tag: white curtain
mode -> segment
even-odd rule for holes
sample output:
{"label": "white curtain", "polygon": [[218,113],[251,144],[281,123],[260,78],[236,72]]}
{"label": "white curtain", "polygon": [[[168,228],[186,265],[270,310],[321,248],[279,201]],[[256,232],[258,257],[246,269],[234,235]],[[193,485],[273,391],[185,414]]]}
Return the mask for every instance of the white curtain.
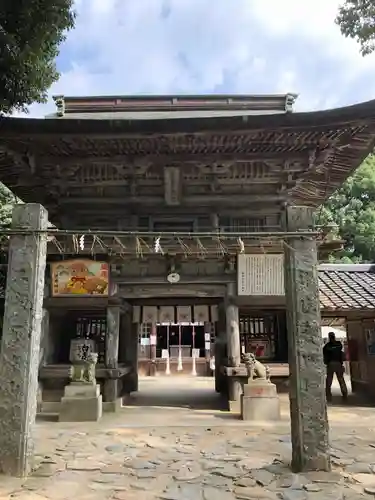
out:
{"label": "white curtain", "polygon": [[151,323],[156,324],[158,321],[158,310],[157,306],[143,306],[142,322],[145,323]]}
{"label": "white curtain", "polygon": [[175,321],[175,311],[174,306],[160,306],[159,313],[159,322],[162,323],[174,323]]}
{"label": "white curtain", "polygon": [[140,323],[141,321],[140,306],[133,306],[133,317],[132,319],[133,323]]}
{"label": "white curtain", "polygon": [[218,320],[218,306],[216,305],[210,306],[211,308],[211,321],[213,322],[217,322]]}
{"label": "white curtain", "polygon": [[177,309],[177,323],[191,323],[192,321],[191,306],[178,306]]}
{"label": "white curtain", "polygon": [[195,306],[194,307],[194,321],[197,322],[209,322],[209,309],[207,305],[197,305]]}

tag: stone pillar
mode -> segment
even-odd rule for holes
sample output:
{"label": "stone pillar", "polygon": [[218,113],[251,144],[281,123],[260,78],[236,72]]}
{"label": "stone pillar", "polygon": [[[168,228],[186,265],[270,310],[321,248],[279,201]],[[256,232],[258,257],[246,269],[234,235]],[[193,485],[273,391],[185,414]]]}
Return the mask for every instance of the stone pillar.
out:
{"label": "stone pillar", "polygon": [[[329,471],[330,467],[328,436],[328,424],[325,391],[325,370],[323,362],[317,263],[317,249],[315,237],[298,237],[285,239],[285,287],[287,310],[288,353],[290,372],[290,400],[292,447],[292,466],[294,471],[299,472],[313,470]],[[287,207],[285,211],[285,229],[291,233],[300,230],[307,231],[313,228],[313,210],[309,207]]]}
{"label": "stone pillar", "polygon": [[[120,325],[120,306],[116,305],[107,307],[107,329],[106,342],[105,365],[108,368],[117,368],[118,366],[119,345]],[[106,379],[104,386],[104,402],[116,402],[118,395],[118,379]]]}
{"label": "stone pillar", "polygon": [[[227,342],[227,351],[228,365],[234,367],[239,366],[241,362],[240,332],[239,331],[239,313],[238,306],[234,303],[235,295],[235,284],[228,284],[226,303],[226,320]],[[229,381],[229,386],[228,388],[229,392],[228,397],[230,406],[235,409],[231,403],[236,402],[239,406],[242,390],[240,381],[231,377]]]}
{"label": "stone pillar", "polygon": [[[23,477],[30,473],[33,457],[33,449],[32,428],[35,422],[37,400],[39,359],[47,245],[47,234],[16,235],[11,237],[10,242],[2,342],[0,357],[0,420],[1,424],[0,441],[0,472],[11,475]],[[16,205],[13,211],[12,224],[13,229],[47,230],[48,212],[39,204]]]}

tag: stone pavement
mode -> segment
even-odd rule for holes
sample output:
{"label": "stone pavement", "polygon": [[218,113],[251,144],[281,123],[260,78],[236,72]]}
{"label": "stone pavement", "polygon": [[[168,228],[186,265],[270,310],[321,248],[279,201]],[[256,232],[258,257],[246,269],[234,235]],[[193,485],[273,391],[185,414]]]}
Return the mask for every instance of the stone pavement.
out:
{"label": "stone pavement", "polygon": [[[354,401],[347,406],[334,405],[329,408],[333,469],[333,473],[314,473],[295,475],[290,472],[291,445],[289,434],[288,401],[286,395],[282,396],[282,420],[276,424],[242,422],[220,410],[220,403],[209,380],[167,381],[161,379],[141,383],[141,391],[130,407],[124,408],[116,415],[106,414],[99,423],[60,424],[54,421],[38,421],[36,428],[36,449],[37,457],[34,473],[26,480],[0,477],[0,499],[61,500],[76,498],[80,500],[100,500],[104,499],[125,500],[212,500],[256,499],[307,500],[342,500],[375,499],[375,412],[373,408],[356,406]],[[162,406],[162,401],[175,404],[175,408]],[[216,410],[208,409],[216,404]]]}

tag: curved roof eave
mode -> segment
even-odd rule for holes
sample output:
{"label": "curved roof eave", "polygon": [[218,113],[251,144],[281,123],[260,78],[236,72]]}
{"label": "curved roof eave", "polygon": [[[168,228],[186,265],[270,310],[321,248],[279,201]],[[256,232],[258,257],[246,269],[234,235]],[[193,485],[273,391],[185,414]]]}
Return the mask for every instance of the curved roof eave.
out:
{"label": "curved roof eave", "polygon": [[57,134],[74,135],[91,133],[104,135],[119,134],[136,134],[159,133],[168,134],[209,132],[222,131],[243,131],[255,129],[294,128],[310,127],[308,128],[342,125],[346,123],[375,121],[375,99],[362,103],[330,110],[271,115],[245,116],[189,118],[132,120],[126,119],[119,120],[77,119],[68,119],[20,118],[4,117],[0,119],[0,132],[4,135],[14,135],[26,133],[30,135],[49,134]]}

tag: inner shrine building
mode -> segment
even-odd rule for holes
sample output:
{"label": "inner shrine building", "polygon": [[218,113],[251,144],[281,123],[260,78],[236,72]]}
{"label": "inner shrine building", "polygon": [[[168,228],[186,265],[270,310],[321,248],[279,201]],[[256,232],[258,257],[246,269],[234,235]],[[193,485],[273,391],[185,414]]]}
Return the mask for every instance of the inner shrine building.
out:
{"label": "inner shrine building", "polygon": [[[239,365],[241,352],[250,351],[270,366],[272,376],[288,375],[290,366],[292,403],[298,390],[302,390],[300,413],[310,410],[324,420],[325,405],[322,378],[321,342],[317,262],[326,242],[314,225],[314,211],[335,191],[373,149],[375,137],[375,101],[333,110],[304,113],[292,112],[296,94],[247,96],[220,95],[216,96],[55,97],[56,113],[43,119],[2,119],[0,141],[0,179],[25,204],[41,204],[48,211],[49,231],[43,302],[42,337],[39,368],[39,405],[58,405],[68,378],[70,344],[75,337],[94,340],[99,357],[97,372],[107,407],[115,409],[118,398],[137,389],[137,374],[155,376],[184,374],[215,375],[217,391],[229,391],[229,399],[238,397],[236,388],[227,383],[220,367]],[[319,430],[316,439],[325,439]]]}

